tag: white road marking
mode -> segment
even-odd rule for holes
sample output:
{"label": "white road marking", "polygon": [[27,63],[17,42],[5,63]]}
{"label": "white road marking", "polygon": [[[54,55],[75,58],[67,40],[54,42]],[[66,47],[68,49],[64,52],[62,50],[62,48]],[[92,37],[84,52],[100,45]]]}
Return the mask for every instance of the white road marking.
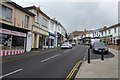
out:
{"label": "white road marking", "polygon": [[46,59],[40,61],[43,62],[44,62],[56,57],[60,55],[61,54],[56,54],[58,55],[55,55]]}
{"label": "white road marking", "polygon": [[67,50],[63,53],[70,51],[71,50]]}
{"label": "white road marking", "polygon": [[0,78],[2,78],[10,75],[18,72],[24,69],[18,69],[18,70],[11,72],[2,76],[0,76]]}

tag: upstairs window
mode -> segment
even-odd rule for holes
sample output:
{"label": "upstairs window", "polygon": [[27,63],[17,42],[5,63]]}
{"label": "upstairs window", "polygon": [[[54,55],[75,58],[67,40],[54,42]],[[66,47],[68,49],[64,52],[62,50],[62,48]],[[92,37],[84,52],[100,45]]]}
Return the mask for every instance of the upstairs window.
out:
{"label": "upstairs window", "polygon": [[105,35],[107,35],[107,31],[105,31]]}
{"label": "upstairs window", "polygon": [[102,31],[102,35],[103,37],[103,33]]}
{"label": "upstairs window", "polygon": [[0,18],[6,20],[11,21],[12,19],[12,9],[8,7],[1,5],[0,6]]}
{"label": "upstairs window", "polygon": [[114,29],[114,33],[118,32],[117,31],[115,27]]}
{"label": "upstairs window", "polygon": [[39,12],[37,12],[35,18],[35,22],[37,22],[38,24],[39,20]]}
{"label": "upstairs window", "polygon": [[109,34],[111,34],[111,30],[109,28]]}
{"label": "upstairs window", "polygon": [[50,26],[50,30],[53,31],[54,31],[54,24],[51,20]]}
{"label": "upstairs window", "polygon": [[37,11],[37,22],[39,22],[39,13]]}
{"label": "upstairs window", "polygon": [[42,26],[47,27],[47,21],[44,17],[42,20]]}
{"label": "upstairs window", "polygon": [[28,28],[29,24],[29,16],[25,15],[25,21],[24,28]]}

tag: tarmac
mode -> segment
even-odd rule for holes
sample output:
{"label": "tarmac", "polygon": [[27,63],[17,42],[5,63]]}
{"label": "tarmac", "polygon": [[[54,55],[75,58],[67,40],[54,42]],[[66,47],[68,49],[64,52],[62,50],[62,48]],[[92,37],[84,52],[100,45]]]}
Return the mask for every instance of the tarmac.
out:
{"label": "tarmac", "polygon": [[[119,51],[114,49],[109,48],[109,50],[114,56],[109,58],[105,58],[103,61],[100,59],[92,59],[90,64],[89,62],[88,64],[87,60],[84,61],[81,66],[80,69],[79,69],[77,74],[75,78],[78,79],[83,78],[81,79],[86,78],[115,78],[118,79],[118,55]],[[114,80],[116,79],[112,79]]]}

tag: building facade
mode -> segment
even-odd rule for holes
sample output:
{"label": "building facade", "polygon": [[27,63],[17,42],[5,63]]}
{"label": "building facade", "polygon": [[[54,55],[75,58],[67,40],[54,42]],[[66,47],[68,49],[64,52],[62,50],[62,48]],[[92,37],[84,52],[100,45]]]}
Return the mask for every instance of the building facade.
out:
{"label": "building facade", "polygon": [[18,54],[22,53],[26,51],[30,51],[31,49],[32,44],[31,43],[31,36],[32,32],[31,32],[33,21],[35,15],[32,13],[26,10],[17,4],[13,2],[0,2],[0,26],[1,24],[0,29],[0,36],[1,38],[0,43],[0,47],[2,51],[3,54],[1,55],[7,55]]}
{"label": "building facade", "polygon": [[39,49],[48,48],[46,47],[47,45],[47,40],[49,36],[48,30],[48,26],[49,22],[48,24],[50,17],[46,15],[46,14],[42,12],[40,8],[35,6],[32,6],[24,8],[35,14],[36,16],[35,15],[34,25],[32,27],[32,40],[33,44],[32,42],[32,48],[35,49]]}
{"label": "building facade", "polygon": [[49,33],[49,37],[47,39],[47,46],[48,48],[52,48],[56,47],[56,33],[55,35],[56,29],[56,24],[55,20],[51,19],[49,21],[48,31]]}
{"label": "building facade", "polygon": [[101,40],[107,44],[117,44],[118,43],[117,40],[118,42],[120,38],[119,33],[120,23],[113,25],[109,27],[107,27],[100,31],[100,34]]}
{"label": "building facade", "polygon": [[31,49],[38,49],[49,48],[53,48],[59,46],[62,42],[66,40],[65,36],[66,34],[66,32],[65,28],[61,25],[61,23],[53,19],[52,19],[42,11],[41,10],[39,7],[34,6],[26,7],[24,8],[17,4],[11,1],[12,2],[0,2],[0,55],[4,56],[5,55],[11,55],[18,54],[26,52],[31,51]]}

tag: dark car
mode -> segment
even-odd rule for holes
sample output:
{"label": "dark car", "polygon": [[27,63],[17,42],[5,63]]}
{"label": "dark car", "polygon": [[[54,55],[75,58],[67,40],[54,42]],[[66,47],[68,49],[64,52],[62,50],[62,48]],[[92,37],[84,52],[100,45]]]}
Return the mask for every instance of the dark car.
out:
{"label": "dark car", "polygon": [[106,47],[105,43],[101,42],[95,42],[92,47],[93,54],[94,53],[101,53],[103,49],[103,53],[104,53],[108,54],[109,50],[107,46]]}

